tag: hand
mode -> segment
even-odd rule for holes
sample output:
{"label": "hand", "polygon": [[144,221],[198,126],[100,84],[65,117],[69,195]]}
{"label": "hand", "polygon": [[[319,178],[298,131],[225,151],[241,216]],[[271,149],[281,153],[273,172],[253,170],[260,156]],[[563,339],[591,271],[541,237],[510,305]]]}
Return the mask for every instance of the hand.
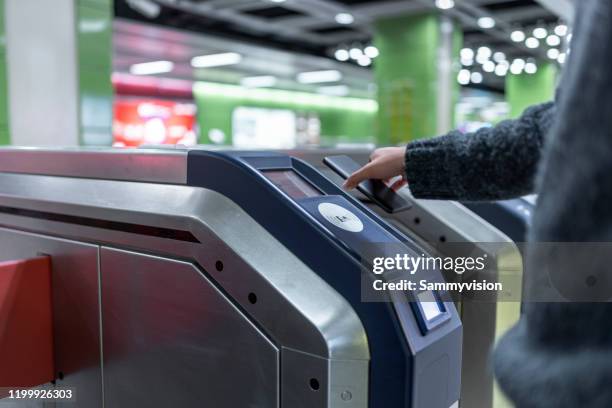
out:
{"label": "hand", "polygon": [[390,187],[396,189],[407,183],[405,182],[405,147],[388,147],[386,148],[380,148],[376,150],[371,154],[369,163],[351,175],[345,182],[343,186],[346,190],[354,189],[360,183],[365,180],[372,179],[377,179],[385,181],[401,175],[402,179]]}

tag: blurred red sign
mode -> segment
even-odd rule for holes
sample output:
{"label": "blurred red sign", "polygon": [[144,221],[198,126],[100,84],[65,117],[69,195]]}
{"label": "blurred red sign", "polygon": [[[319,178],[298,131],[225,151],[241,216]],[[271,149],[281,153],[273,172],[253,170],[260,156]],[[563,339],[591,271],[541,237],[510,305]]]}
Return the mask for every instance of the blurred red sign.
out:
{"label": "blurred red sign", "polygon": [[196,107],[194,103],[144,98],[133,99],[117,99],[114,103],[113,138],[113,146],[120,147],[133,147],[142,145],[171,144],[193,145],[197,144],[196,125]]}

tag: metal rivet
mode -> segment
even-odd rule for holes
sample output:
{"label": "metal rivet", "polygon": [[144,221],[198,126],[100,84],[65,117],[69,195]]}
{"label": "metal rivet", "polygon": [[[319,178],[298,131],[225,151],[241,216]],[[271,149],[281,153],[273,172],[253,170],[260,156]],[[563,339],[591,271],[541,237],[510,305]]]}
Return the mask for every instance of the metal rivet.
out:
{"label": "metal rivet", "polygon": [[352,398],[352,393],[350,391],[346,390],[341,393],[341,399],[344,401],[350,401]]}

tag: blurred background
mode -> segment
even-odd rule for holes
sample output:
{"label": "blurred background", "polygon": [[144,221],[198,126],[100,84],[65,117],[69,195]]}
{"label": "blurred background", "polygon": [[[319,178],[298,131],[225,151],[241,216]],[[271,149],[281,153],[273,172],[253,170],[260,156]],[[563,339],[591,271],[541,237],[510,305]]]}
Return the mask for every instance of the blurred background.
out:
{"label": "blurred background", "polygon": [[436,136],[456,127],[465,133],[519,115],[528,105],[552,99],[561,69],[570,50],[572,10],[567,0],[0,0],[0,143],[5,145],[46,146],[107,146],[128,147],[162,144],[209,144],[251,148],[327,147],[393,145],[420,138]]}

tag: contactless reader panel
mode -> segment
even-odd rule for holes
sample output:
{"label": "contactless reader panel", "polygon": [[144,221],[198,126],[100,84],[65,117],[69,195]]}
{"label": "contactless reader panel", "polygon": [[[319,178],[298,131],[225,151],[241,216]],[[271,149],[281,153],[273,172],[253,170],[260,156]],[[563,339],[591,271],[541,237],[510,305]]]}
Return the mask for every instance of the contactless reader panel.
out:
{"label": "contactless reader panel", "polygon": [[[453,304],[441,301],[440,294],[433,292],[414,294],[410,301],[364,302],[361,297],[361,276],[365,272],[360,257],[360,249],[367,243],[391,243],[404,246],[409,253],[422,253],[422,249],[334,184],[313,167],[297,159],[281,154],[257,152],[218,152],[190,150],[188,161],[188,184],[214,190],[232,199],[346,299],[358,314],[367,332],[371,356],[371,372],[368,407],[379,408],[405,408],[410,407],[447,408],[459,399],[461,362],[461,325]],[[433,378],[444,379],[445,384],[430,384]],[[438,387],[445,389],[447,393],[430,392]],[[439,364],[441,357],[448,362],[443,365]]]}
{"label": "contactless reader panel", "polygon": [[[408,201],[396,193],[391,187],[381,180],[365,180],[357,185],[357,189],[372,201],[389,213],[395,213],[409,209],[411,205]],[[323,163],[343,178],[346,179],[361,168],[359,164],[349,157],[344,155],[324,157]]]}

